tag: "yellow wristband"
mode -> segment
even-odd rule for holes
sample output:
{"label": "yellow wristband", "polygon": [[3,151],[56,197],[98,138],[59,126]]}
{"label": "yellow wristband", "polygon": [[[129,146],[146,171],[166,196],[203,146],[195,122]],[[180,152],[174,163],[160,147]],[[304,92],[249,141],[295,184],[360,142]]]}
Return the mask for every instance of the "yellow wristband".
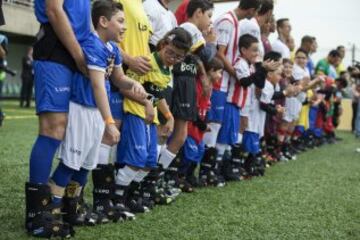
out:
{"label": "yellow wristband", "polygon": [[113,116],[110,116],[106,118],[105,119],[104,121],[106,125],[115,124],[115,122],[113,118],[111,117]]}
{"label": "yellow wristband", "polygon": [[165,114],[164,113],[164,117],[168,120],[172,117],[172,115],[170,111],[168,112]]}

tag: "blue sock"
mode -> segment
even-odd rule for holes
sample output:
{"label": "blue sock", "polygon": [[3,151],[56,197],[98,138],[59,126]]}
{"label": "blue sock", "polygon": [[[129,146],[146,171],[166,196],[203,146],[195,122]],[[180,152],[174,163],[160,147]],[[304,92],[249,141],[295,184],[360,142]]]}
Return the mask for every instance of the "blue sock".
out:
{"label": "blue sock", "polygon": [[50,175],[52,163],[55,153],[61,142],[59,140],[49,137],[41,135],[38,135],[37,139],[32,149],[30,160],[30,167],[29,182],[37,184],[48,184],[48,179]]}
{"label": "blue sock", "polygon": [[76,182],[80,184],[80,186],[84,187],[87,181],[87,177],[89,172],[89,170],[82,168],[78,171],[75,171],[71,179],[71,180]]}
{"label": "blue sock", "polygon": [[71,179],[75,171],[75,170],[72,169],[68,167],[61,162],[60,162],[58,166],[54,172],[52,176],[52,180],[54,181],[56,185],[64,188],[67,186]]}

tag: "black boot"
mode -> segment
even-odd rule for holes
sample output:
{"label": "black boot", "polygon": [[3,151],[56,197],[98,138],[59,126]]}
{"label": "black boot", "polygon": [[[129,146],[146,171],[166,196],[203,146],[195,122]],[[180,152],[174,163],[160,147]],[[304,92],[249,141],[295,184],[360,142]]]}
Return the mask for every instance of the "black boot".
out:
{"label": "black boot", "polygon": [[143,204],[142,196],[140,194],[140,183],[132,181],[128,189],[125,205],[129,208],[131,212],[136,213],[143,213],[148,212],[150,211],[148,207]]}
{"label": "black boot", "polygon": [[224,157],[226,153],[226,151],[225,151],[224,155],[221,159],[218,155],[217,157],[216,160],[216,163],[213,170],[216,176],[216,181],[215,186],[220,187],[224,187],[225,185],[225,179],[223,175]]}
{"label": "black boot", "polygon": [[198,165],[196,162],[191,162],[187,170],[186,174],[186,178],[187,182],[188,182],[194,187],[198,187],[199,185],[198,177],[195,176],[195,171]]}
{"label": "black boot", "polygon": [[266,162],[261,153],[258,153],[255,158],[255,176],[264,176],[266,167]]}
{"label": "black boot", "polygon": [[245,174],[245,170],[244,170],[242,165],[244,164],[242,146],[240,145],[234,145],[232,148],[231,153],[231,157],[229,160],[225,159],[224,164],[224,176],[227,181],[238,181],[242,179],[242,178]]}
{"label": "black boot", "polygon": [[247,173],[248,178],[249,177],[256,176],[256,162],[255,158],[257,158],[252,154],[250,153],[246,159],[245,162],[245,169]]}
{"label": "black boot", "polygon": [[125,208],[125,206],[116,206],[112,200],[114,196],[115,187],[114,176],[114,167],[111,165],[98,165],[97,168],[92,171],[93,187],[93,208],[95,212],[101,214],[101,222],[104,223],[108,220],[115,222],[125,220],[133,220],[135,217],[135,215],[131,213],[129,209]]}
{"label": "black boot", "polygon": [[179,151],[175,158],[171,163],[168,168],[165,172],[165,174],[164,178],[167,185],[171,187],[180,188],[182,192],[192,193],[194,190],[192,186],[189,182],[187,182],[185,174],[179,174],[179,168],[181,167],[182,163],[182,151]]}
{"label": "black boot", "polygon": [[46,238],[56,237],[67,238],[74,236],[75,232],[69,224],[62,221],[61,208],[61,204],[56,204],[56,205],[51,202],[51,195],[50,186],[43,184],[35,184],[27,182],[25,186],[26,196],[26,215],[25,226],[29,234],[35,237]]}
{"label": "black boot", "polygon": [[63,220],[71,225],[85,225],[92,226],[96,225],[98,219],[98,215],[94,213],[88,208],[87,208],[83,198],[83,192],[80,188],[79,183],[71,181],[67,186],[65,190],[65,194],[63,198],[63,211],[64,213]]}
{"label": "black boot", "polygon": [[[163,205],[167,205],[173,202],[176,196],[171,196],[171,194],[170,193],[166,193],[165,188],[165,184],[163,179],[164,177],[164,172],[161,166],[157,169],[152,169],[149,173],[144,179],[141,184],[141,191],[140,191],[143,198],[143,204],[149,208],[153,208],[155,204]],[[170,191],[170,189],[167,190]]]}
{"label": "black boot", "polygon": [[214,171],[216,164],[216,160],[217,152],[216,148],[212,147],[210,148],[206,148],[203,158],[200,164],[199,178],[199,182],[200,186],[216,186],[217,182],[217,178],[215,173]]}

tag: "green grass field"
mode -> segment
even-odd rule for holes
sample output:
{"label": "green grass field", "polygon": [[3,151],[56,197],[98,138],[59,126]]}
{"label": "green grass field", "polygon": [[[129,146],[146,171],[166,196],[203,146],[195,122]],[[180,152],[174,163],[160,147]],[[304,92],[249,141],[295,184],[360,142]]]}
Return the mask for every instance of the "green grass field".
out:
{"label": "green grass field", "polygon": [[[77,229],[76,239],[222,239],[332,239],[360,239],[360,154],[355,153],[355,148],[360,146],[360,142],[355,140],[351,134],[342,132],[338,134],[345,139],[336,145],[330,145],[299,155],[298,160],[279,164],[267,170],[266,176],[248,181],[233,183],[222,189],[214,188],[201,189],[192,194],[182,194],[173,205],[155,208],[151,213],[138,216],[136,221],[98,226],[93,228],[86,227]],[[24,200],[24,184],[28,177],[28,157],[37,132],[37,120],[32,109],[26,110],[18,108],[18,102],[1,102],[7,116],[4,125],[0,130],[0,211],[0,239],[30,239],[23,230]],[[87,196],[90,200],[90,187],[87,187]]]}

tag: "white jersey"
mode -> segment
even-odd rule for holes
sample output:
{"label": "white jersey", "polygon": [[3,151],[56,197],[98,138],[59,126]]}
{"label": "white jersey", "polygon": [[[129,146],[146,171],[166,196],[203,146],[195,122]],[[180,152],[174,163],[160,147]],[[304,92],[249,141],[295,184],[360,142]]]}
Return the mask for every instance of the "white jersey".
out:
{"label": "white jersey", "polygon": [[158,0],[144,0],[143,5],[144,9],[152,26],[153,32],[153,33],[150,39],[150,43],[155,46],[156,46],[160,39],[161,40],[165,35],[165,34],[174,28],[177,27],[177,21],[173,13],[162,5],[160,3]]}
{"label": "white jersey", "polygon": [[227,98],[227,102],[234,104],[241,108],[245,108],[248,92],[248,87],[244,87],[240,86],[238,80],[247,77],[251,76],[255,71],[254,66],[249,64],[246,60],[240,57],[239,56],[235,62],[234,66],[236,73],[236,78],[232,77],[230,77],[229,81],[229,85]]}
{"label": "white jersey", "polygon": [[[229,11],[221,16],[215,21],[214,26],[215,31],[217,36],[217,45],[226,46],[226,57],[228,61],[232,64],[234,63],[239,54],[238,48],[239,32],[239,22],[236,15],[233,11]],[[222,79],[216,84],[214,84],[214,89],[219,90],[223,92],[228,92],[228,84],[230,75],[225,71],[223,71]]]}
{"label": "white jersey", "polygon": [[290,50],[286,44],[279,39],[276,39],[272,44],[272,51],[273,51],[277,52],[281,54],[282,58],[290,59],[291,58],[291,54]]}
{"label": "white jersey", "polygon": [[197,26],[192,23],[188,22],[186,22],[180,25],[180,27],[184,29],[191,35],[192,41],[192,46],[190,51],[193,52],[201,46],[206,44],[206,42],[201,32],[197,27]]}
{"label": "white jersey", "polygon": [[240,37],[245,34],[249,34],[256,38],[258,38],[257,39],[259,43],[259,55],[261,59],[263,59],[265,54],[264,46],[263,46],[261,38],[261,32],[260,27],[256,18],[252,18],[250,19],[244,19],[239,22],[239,27]]}
{"label": "white jersey", "polygon": [[[291,122],[297,120],[298,120],[301,111],[302,105],[306,98],[306,93],[304,92],[300,92],[297,96],[291,97],[287,97],[285,101],[285,112],[283,118],[286,122]],[[299,65],[295,64],[294,63],[293,72],[293,77],[297,82],[305,78],[303,77],[310,77],[310,74],[308,70],[300,67]]]}
{"label": "white jersey", "polygon": [[248,114],[248,126],[246,130],[247,131],[255,133],[258,133],[260,137],[264,136],[264,131],[266,119],[266,112],[260,109],[260,102],[267,104],[271,103],[273,95],[274,95],[275,89],[272,83],[267,80],[266,79],[264,88],[261,90],[261,94],[260,97],[256,96],[256,86],[253,84],[249,87],[251,91],[251,96],[249,100],[250,102]]}

